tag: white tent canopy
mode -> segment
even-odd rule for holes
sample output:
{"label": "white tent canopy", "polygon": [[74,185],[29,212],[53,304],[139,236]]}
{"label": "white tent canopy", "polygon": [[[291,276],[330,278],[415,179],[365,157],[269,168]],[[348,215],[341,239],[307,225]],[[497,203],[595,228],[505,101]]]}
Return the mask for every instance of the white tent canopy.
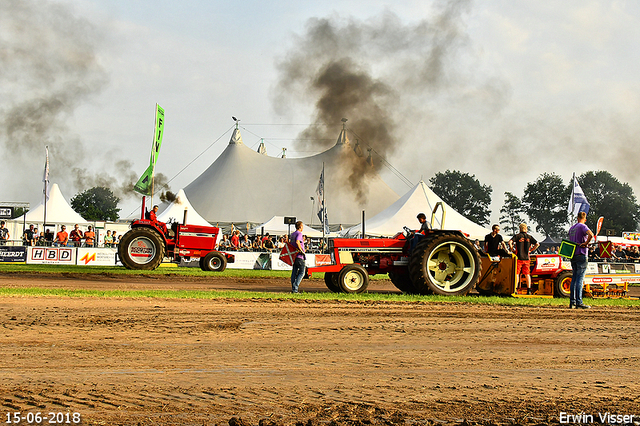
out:
{"label": "white tent canopy", "polygon": [[[361,176],[351,178],[356,164],[359,168],[367,162],[355,152],[343,129],[335,145],[329,149],[316,155],[302,158],[278,158],[260,154],[244,145],[239,129],[235,129],[228,145],[210,167],[184,189],[193,205],[204,218],[213,223],[220,222],[244,223],[249,222],[263,222],[274,216],[308,217],[309,213],[318,203],[316,192],[324,163],[325,170],[325,193],[329,224],[354,224],[360,220],[362,209],[376,215],[389,203],[398,199],[398,195],[371,168]],[[362,185],[359,192],[351,189],[350,180]]]}
{"label": "white tent canopy", "polygon": [[[414,229],[419,229],[419,224],[416,217],[419,212],[425,213],[428,221],[431,221],[431,214],[438,202],[442,202],[445,208],[444,224],[441,223],[442,215],[439,208],[431,227],[438,229],[459,230],[469,235],[470,238],[483,240],[486,234],[492,231],[473,222],[460,214],[445,203],[422,181],[420,182],[394,203],[382,212],[365,221],[365,233],[369,236],[393,236],[402,230],[404,226]],[[360,234],[363,226],[360,224],[343,231],[343,236],[354,236]]]}
{"label": "white tent canopy", "polygon": [[[47,224],[86,224],[88,222],[72,209],[65,199],[60,190],[58,184],[54,183],[49,190],[49,197],[46,203],[46,218]],[[28,224],[44,224],[44,217],[45,203],[41,204],[29,211],[24,215],[13,220],[20,223],[25,222]]]}
{"label": "white tent canopy", "polygon": [[[288,235],[290,228],[290,233],[295,231],[295,225],[288,225],[284,224],[284,216],[273,216],[270,220],[247,231],[248,235],[259,235],[264,231],[265,235],[267,232],[271,235]],[[314,229],[305,224],[303,228],[303,234],[311,238],[322,238],[322,232]]]}
{"label": "white tent canopy", "polygon": [[185,208],[187,211],[187,224],[196,225],[211,226],[211,224],[204,219],[192,206],[184,193],[183,189],[180,189],[176,196],[175,200],[170,204],[157,217],[159,221],[164,222],[176,221],[182,223],[183,221]]}

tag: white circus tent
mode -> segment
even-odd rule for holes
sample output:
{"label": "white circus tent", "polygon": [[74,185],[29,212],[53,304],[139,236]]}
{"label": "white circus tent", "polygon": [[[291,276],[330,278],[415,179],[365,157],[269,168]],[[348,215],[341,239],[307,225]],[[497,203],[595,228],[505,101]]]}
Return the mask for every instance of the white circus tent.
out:
{"label": "white circus tent", "polygon": [[227,147],[206,171],[184,188],[192,204],[203,217],[212,223],[223,222],[244,223],[263,223],[276,216],[308,217],[316,201],[316,190],[324,162],[325,170],[325,190],[328,218],[331,225],[359,223],[363,209],[374,216],[399,197],[373,170],[354,179],[360,186],[360,194],[356,194],[349,183],[354,164],[361,165],[367,160],[358,156],[347,138],[346,130],[342,130],[335,145],[329,149],[316,155],[300,158],[278,158],[260,154],[243,144],[240,131],[236,128]]}
{"label": "white circus tent", "polygon": [[[73,210],[60,191],[58,184],[55,183],[50,186],[48,199],[46,202],[46,218],[47,224],[84,224],[89,223]],[[42,225],[44,222],[45,203],[43,202],[33,209],[29,211],[24,215],[13,220],[20,223],[26,222],[28,224],[38,224]]]}
{"label": "white circus tent", "polygon": [[[445,203],[422,180],[399,199],[382,212],[365,221],[365,235],[376,237],[382,236],[390,237],[402,231],[404,226],[417,230],[419,226],[416,216],[422,212],[426,214],[427,220],[431,221],[431,214],[438,203],[442,201],[444,208],[444,224],[442,221],[443,217],[441,208],[437,212],[432,227],[436,229],[459,230],[469,235],[469,238],[483,240],[486,234],[491,233],[490,229],[481,226],[463,216]],[[361,234],[363,225],[359,224],[343,231],[341,236],[352,237]]]}
{"label": "white circus tent", "polygon": [[[72,229],[74,224],[79,224],[83,229],[85,225],[92,223],[85,220],[76,212],[71,207],[62,194],[57,183],[53,183],[49,189],[49,196],[46,202],[46,220],[48,225],[55,225],[55,230],[59,230],[60,226],[64,224],[68,230]],[[44,216],[45,204],[43,202],[23,215],[6,222],[12,239],[21,239],[24,226],[28,227],[31,224],[35,225],[42,232],[44,228]]]}
{"label": "white circus tent", "polygon": [[[291,232],[295,231],[295,226],[291,224],[291,226],[284,224],[284,216],[274,216],[268,221],[248,230],[248,236],[259,235],[268,233],[271,235],[288,235],[289,231]],[[312,238],[322,238],[322,232],[308,226],[309,225],[304,224],[302,234]]]}
{"label": "white circus tent", "polygon": [[189,201],[183,189],[180,189],[177,194],[175,200],[164,209],[158,216],[158,220],[162,222],[178,222],[182,224],[185,210],[187,210],[187,224],[196,225],[211,226],[211,224],[204,219],[193,207]]}

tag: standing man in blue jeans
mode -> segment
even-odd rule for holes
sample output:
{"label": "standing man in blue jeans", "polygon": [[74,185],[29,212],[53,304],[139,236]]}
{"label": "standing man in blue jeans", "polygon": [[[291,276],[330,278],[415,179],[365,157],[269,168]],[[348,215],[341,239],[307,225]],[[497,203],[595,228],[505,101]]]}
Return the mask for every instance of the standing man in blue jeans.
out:
{"label": "standing man in blue jeans", "polygon": [[588,260],[587,256],[589,243],[594,236],[592,232],[586,225],[586,212],[579,212],[577,216],[577,223],[570,228],[569,233],[569,240],[577,244],[577,247],[571,260],[572,270],[572,278],[570,288],[570,303],[569,308],[588,309],[591,307],[584,304],[582,300],[583,286],[583,282],[586,271]]}
{"label": "standing man in blue jeans", "polygon": [[298,250],[293,266],[291,277],[292,289],[292,293],[299,293],[299,286],[305,274],[305,257],[304,237],[302,233],[303,227],[303,221],[297,221],[295,225],[296,229],[290,236],[290,243],[294,245]]}

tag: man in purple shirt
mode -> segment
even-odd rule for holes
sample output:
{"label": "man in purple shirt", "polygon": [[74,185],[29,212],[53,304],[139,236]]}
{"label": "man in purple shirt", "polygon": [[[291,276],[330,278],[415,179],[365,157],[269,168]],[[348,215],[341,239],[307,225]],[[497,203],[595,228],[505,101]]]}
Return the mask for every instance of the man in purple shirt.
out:
{"label": "man in purple shirt", "polygon": [[592,232],[586,225],[586,212],[579,212],[577,216],[577,223],[570,228],[569,233],[569,240],[577,244],[575,252],[571,260],[572,270],[572,278],[570,288],[570,308],[588,309],[590,306],[584,304],[582,300],[583,287],[583,283],[588,261],[587,256],[589,243],[594,236]]}
{"label": "man in purple shirt", "polygon": [[303,221],[299,221],[295,223],[296,230],[290,235],[290,243],[296,247],[298,251],[294,262],[291,277],[292,289],[292,293],[299,293],[299,286],[305,274],[305,257],[304,237],[302,233],[303,227]]}

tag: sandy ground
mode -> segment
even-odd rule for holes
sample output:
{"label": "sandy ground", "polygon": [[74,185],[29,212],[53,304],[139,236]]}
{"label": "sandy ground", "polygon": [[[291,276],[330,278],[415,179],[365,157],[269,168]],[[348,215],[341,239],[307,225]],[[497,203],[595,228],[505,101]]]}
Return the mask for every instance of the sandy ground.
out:
{"label": "sandy ground", "polygon": [[[202,300],[33,297],[1,297],[0,302],[0,423],[15,413],[79,413],[83,424],[126,425],[304,425],[479,424],[558,424],[562,415],[590,414],[596,423],[600,412],[640,417],[640,345],[638,338],[640,305],[629,308],[599,307],[584,312],[557,307],[513,307],[455,304],[278,300]],[[88,280],[76,276],[58,277],[0,274],[0,286],[108,289],[223,289],[288,291],[287,279],[192,279],[111,277],[103,276]],[[310,291],[325,290],[322,281],[304,281],[303,288]],[[395,291],[388,281],[373,282],[372,291]]]}

